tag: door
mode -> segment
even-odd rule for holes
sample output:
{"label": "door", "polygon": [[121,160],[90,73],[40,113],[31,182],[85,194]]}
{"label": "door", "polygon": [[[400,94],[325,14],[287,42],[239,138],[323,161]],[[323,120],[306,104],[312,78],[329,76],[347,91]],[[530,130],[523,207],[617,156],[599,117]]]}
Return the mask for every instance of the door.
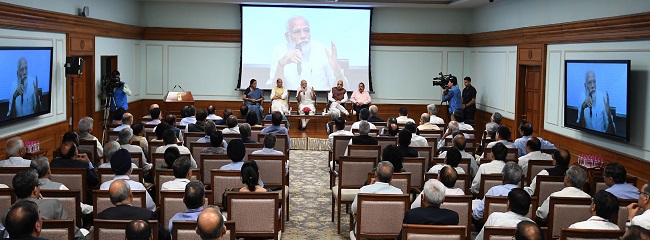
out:
{"label": "door", "polygon": [[522,121],[530,122],[534,129],[533,136],[539,136],[539,131],[541,128],[541,108],[542,104],[541,101],[542,77],[541,70],[539,66],[525,66],[525,72],[524,81],[525,87],[524,96],[525,100],[523,102],[525,103],[524,108],[523,114],[521,117]]}
{"label": "door", "polygon": [[89,56],[84,57],[83,72],[82,74],[71,74],[66,76],[66,99],[67,99],[66,103],[67,115],[70,131],[78,131],[78,123],[81,118],[88,116],[93,116],[94,102],[94,90],[95,88],[93,76],[93,58]]}

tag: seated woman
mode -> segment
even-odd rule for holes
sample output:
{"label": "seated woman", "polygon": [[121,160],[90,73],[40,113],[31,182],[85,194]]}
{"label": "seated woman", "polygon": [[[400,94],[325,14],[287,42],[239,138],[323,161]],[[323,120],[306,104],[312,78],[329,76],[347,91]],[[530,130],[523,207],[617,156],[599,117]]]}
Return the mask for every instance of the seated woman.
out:
{"label": "seated woman", "polygon": [[383,128],[382,129],[380,133],[380,136],[396,136],[399,132],[399,127],[398,127],[396,118],[392,117],[389,117],[386,122],[386,126]]}
{"label": "seated woman", "polygon": [[272,99],[271,106],[271,112],[273,112],[278,111],[284,113],[282,114],[287,114],[289,111],[288,103],[287,102],[288,92],[287,88],[283,86],[283,81],[280,77],[276,81],[276,85],[272,90],[270,95]]}
{"label": "seated woman", "polygon": [[261,91],[257,86],[257,81],[251,78],[249,87],[245,90],[242,99],[247,107],[248,105],[248,114],[252,113],[257,115],[258,123],[262,118],[262,109],[261,104],[264,99],[263,95]]}
{"label": "seated woman", "polygon": [[[403,167],[403,156],[401,149],[396,145],[392,144],[385,147],[382,153],[382,161],[387,161],[391,163],[393,165],[395,174],[396,173],[402,172],[406,172],[406,171]],[[371,173],[374,173],[376,171],[376,167],[371,170]]]}
{"label": "seated woman", "polygon": [[257,165],[255,161],[251,160],[252,161],[245,162],[242,167],[241,170],[242,183],[246,185],[246,187],[242,187],[238,192],[267,192],[266,189],[259,185],[259,170]]}
{"label": "seated woman", "polygon": [[247,123],[252,127],[259,127],[263,126],[259,123],[260,121],[258,119],[256,114],[247,114],[246,119],[246,123]]}

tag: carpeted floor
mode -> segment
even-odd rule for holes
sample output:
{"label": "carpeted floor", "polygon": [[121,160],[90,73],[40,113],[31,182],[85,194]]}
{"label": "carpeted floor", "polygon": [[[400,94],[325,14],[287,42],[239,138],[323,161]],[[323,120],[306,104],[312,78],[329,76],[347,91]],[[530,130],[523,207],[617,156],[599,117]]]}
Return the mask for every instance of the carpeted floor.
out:
{"label": "carpeted floor", "polygon": [[328,151],[296,150],[290,150],[290,221],[286,223],[282,236],[283,239],[349,239],[348,214],[342,214],[342,227],[341,235],[337,234],[336,227],[336,221],[331,222],[331,191],[329,188],[328,155]]}

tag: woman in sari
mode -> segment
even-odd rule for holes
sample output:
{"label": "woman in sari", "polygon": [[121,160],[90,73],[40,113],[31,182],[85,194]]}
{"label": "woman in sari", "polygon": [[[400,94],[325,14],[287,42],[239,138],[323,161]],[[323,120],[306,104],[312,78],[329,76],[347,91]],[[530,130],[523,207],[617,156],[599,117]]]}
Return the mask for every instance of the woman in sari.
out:
{"label": "woman in sari", "polygon": [[256,114],[259,122],[262,117],[262,109],[261,105],[264,99],[263,95],[261,91],[257,86],[257,81],[251,78],[249,87],[245,90],[242,99],[247,106],[249,110],[249,114],[252,113]]}

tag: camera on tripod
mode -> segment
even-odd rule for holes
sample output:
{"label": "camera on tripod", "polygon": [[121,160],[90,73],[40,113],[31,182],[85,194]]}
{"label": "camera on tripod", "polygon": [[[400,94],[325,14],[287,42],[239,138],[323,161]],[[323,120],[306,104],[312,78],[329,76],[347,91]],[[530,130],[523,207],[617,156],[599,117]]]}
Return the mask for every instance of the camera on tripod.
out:
{"label": "camera on tripod", "polygon": [[120,88],[124,86],[124,82],[123,84],[120,79],[119,75],[120,74],[115,71],[113,73],[105,75],[101,82],[101,88],[100,99],[103,101],[109,98],[112,98],[114,92],[116,88]]}
{"label": "camera on tripod", "polygon": [[433,86],[439,86],[443,89],[447,89],[448,87],[448,83],[453,79],[457,79],[456,77],[450,74],[445,75],[444,76],[442,72],[440,72],[438,77],[433,78]]}

